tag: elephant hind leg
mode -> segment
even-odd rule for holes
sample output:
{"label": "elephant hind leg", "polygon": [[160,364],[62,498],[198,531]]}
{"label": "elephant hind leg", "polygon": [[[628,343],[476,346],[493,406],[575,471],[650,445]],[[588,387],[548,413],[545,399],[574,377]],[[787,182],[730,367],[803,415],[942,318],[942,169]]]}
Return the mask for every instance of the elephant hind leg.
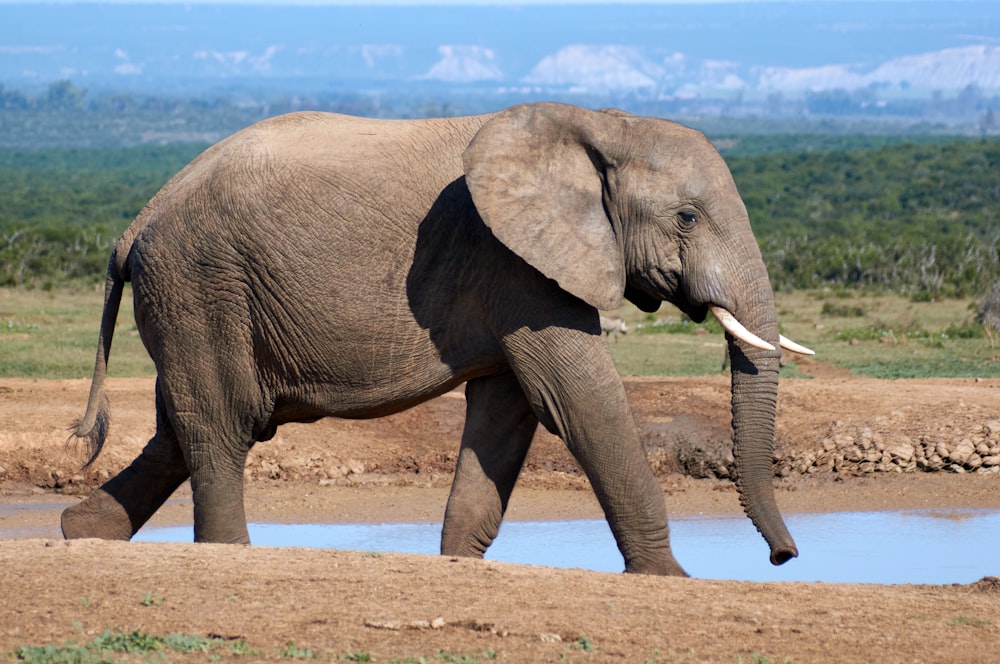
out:
{"label": "elephant hind leg", "polygon": [[497,534],[512,491],[537,427],[538,422],[513,373],[472,380],[466,386],[467,413],[458,462],[445,514],[441,544],[441,554],[481,558]]}
{"label": "elephant hind leg", "polygon": [[238,412],[227,413],[197,413],[190,411],[175,413],[174,418],[181,448],[186,454],[187,466],[190,470],[192,494],[194,505],[194,542],[235,543],[250,544],[244,505],[244,467],[248,453],[253,443],[252,435],[237,424]]}
{"label": "elephant hind leg", "polygon": [[129,540],[152,515],[189,476],[188,470],[170,422],[163,414],[162,401],[158,386],[157,393],[157,432],[131,464],[80,503],[63,511],[61,519],[62,533],[67,540],[87,537],[116,540]]}

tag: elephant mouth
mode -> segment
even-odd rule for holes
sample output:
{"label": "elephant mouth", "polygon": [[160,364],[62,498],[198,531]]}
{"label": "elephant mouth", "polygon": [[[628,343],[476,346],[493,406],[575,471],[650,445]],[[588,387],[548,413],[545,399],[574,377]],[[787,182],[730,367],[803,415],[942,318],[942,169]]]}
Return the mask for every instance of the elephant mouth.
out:
{"label": "elephant mouth", "polygon": [[683,313],[695,323],[701,324],[706,319],[710,309],[709,305],[696,305],[686,304],[679,307]]}

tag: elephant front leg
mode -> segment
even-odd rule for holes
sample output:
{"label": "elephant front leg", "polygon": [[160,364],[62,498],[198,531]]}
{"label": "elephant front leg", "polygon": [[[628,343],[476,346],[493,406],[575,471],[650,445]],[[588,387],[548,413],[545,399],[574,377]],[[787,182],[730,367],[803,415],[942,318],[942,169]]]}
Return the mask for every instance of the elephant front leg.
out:
{"label": "elephant front leg", "polygon": [[624,387],[604,343],[597,334],[586,335],[570,328],[540,327],[535,333],[521,327],[506,339],[520,381],[542,424],[551,432],[561,437],[586,474],[602,507],[625,562],[625,572],[687,576],[671,552],[666,508],[663,492],[649,465],[627,402]]}
{"label": "elephant front leg", "polygon": [[184,460],[176,441],[168,432],[161,429],[149,442],[132,464],[102,486],[82,502],[65,510],[61,517],[61,527],[65,539],[94,538],[117,540],[129,540],[152,515],[189,476]]}
{"label": "elephant front leg", "polygon": [[536,429],[538,422],[515,377],[511,374],[471,380],[466,387],[467,413],[459,457],[444,520],[441,545],[441,554],[481,558],[496,537],[512,491]]}
{"label": "elephant front leg", "polygon": [[[605,412],[600,421],[591,420],[592,427],[582,428],[580,424],[569,423],[565,440],[587,476],[602,507],[625,562],[625,572],[664,575],[688,576],[672,554],[666,508],[663,492],[650,467],[629,410],[624,407]],[[602,404],[590,403],[594,413],[600,413]],[[623,387],[619,402],[624,404],[625,396]]]}

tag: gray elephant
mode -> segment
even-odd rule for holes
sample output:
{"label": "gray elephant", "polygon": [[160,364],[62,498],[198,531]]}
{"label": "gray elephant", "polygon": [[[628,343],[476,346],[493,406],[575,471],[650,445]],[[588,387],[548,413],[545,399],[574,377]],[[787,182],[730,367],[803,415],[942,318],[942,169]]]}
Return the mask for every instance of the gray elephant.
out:
{"label": "gray elephant", "polygon": [[444,518],[441,553],[481,557],[495,536],[538,423],[562,438],[589,478],[631,573],[685,574],[671,553],[664,496],[646,460],[620,379],[602,337],[598,309],[614,310],[625,297],[647,312],[667,300],[698,321],[711,310],[724,320],[732,359],[732,402],[737,484],[745,510],[769,544],[775,565],[798,554],[774,502],[772,456],[780,336],[769,281],[742,202],[725,162],[701,133],[661,120],[547,103],[519,106],[487,116],[411,121],[383,121],[319,113],[288,114],[258,123],[212,146],[164,185],[120,238],[110,259],[96,366],[87,410],[74,433],[90,445],[92,463],[105,441],[109,415],[104,378],[124,282],[132,281],[137,329],[156,366],[156,434],[130,466],[61,516],[64,536],[129,539],[184,480],[192,480],[195,541],[249,543],[243,501],[243,470],[249,448],[272,437],[279,425],[328,417],[371,418],[398,412],[466,383],[467,413],[454,480]]}

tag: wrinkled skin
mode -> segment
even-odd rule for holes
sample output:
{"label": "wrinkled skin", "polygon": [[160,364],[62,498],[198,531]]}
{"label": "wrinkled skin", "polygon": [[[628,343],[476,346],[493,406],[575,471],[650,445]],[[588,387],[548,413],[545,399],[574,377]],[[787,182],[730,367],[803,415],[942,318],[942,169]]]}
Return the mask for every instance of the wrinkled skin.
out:
{"label": "wrinkled skin", "polygon": [[[137,329],[157,368],[157,432],[133,464],[62,516],[64,536],[129,539],[188,476],[193,490],[195,541],[248,543],[243,503],[243,468],[249,448],[272,437],[278,425],[327,417],[370,418],[398,412],[467,382],[467,418],[442,536],[443,554],[481,556],[496,534],[537,424],[562,437],[592,483],[630,572],[684,574],[671,553],[664,496],[647,463],[623,388],[601,334],[598,309],[615,309],[625,296],[648,312],[667,300],[700,321],[710,304],[726,308],[755,334],[777,346],[778,330],[770,284],[742,202],[723,159],[701,134],[670,122],[555,104],[532,104],[486,116],[419,121],[377,121],[314,112],[270,119],[235,134],[199,156],[158,193],[124,234],[111,257],[98,358],[88,411],[75,432],[100,452],[109,419],[103,379],[123,282],[132,281]],[[747,512],[769,543],[775,564],[797,554],[773,500],[771,464],[779,350],[760,351],[730,337],[737,485]]]}

